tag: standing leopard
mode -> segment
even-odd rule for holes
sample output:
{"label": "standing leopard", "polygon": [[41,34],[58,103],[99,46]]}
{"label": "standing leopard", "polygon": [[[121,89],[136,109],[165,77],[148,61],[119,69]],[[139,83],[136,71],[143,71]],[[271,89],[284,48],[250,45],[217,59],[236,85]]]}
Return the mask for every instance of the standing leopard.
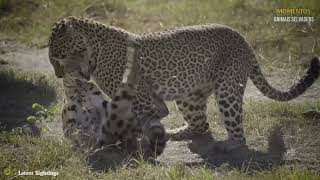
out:
{"label": "standing leopard", "polygon": [[[209,127],[207,120],[207,102],[210,95],[214,94],[216,98],[228,136],[228,147],[232,148],[245,144],[246,140],[244,136],[242,109],[244,91],[249,77],[254,84],[265,96],[278,101],[286,101],[296,98],[307,90],[319,76],[320,65],[317,57],[311,60],[311,64],[304,76],[286,92],[275,89],[268,83],[261,71],[253,50],[242,35],[238,32],[226,26],[217,24],[188,26],[170,29],[158,32],[137,35],[116,27],[106,25],[87,19],[72,17],[68,17],[54,24],[49,45],[49,58],[54,67],[57,77],[63,77],[64,67],[55,59],[65,59],[75,53],[81,52],[87,55],[88,59],[79,59],[79,63],[84,66],[80,71],[88,78],[96,82],[106,95],[113,97],[117,88],[120,84],[126,61],[126,48],[128,44],[127,39],[134,39],[137,43],[135,56],[141,70],[140,72],[142,77],[138,84],[137,91],[133,105],[133,111],[137,114],[139,123],[142,127],[150,117],[162,119],[169,113],[164,101],[175,101],[186,122],[185,126],[168,132],[172,140],[187,139],[194,135],[206,132]],[[159,140],[165,139],[165,131],[159,131],[155,137]]]}

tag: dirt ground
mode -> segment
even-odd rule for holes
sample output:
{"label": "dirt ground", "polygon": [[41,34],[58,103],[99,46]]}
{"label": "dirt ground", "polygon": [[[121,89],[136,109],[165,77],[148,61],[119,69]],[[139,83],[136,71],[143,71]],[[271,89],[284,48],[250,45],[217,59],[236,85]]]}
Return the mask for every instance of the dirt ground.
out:
{"label": "dirt ground", "polygon": [[[281,164],[290,162],[294,163],[302,160],[293,158],[294,156],[288,147],[285,146],[282,134],[279,128],[275,127],[270,133],[269,142],[269,148],[266,150],[257,150],[253,147],[244,147],[229,153],[223,153],[216,149],[217,142],[210,133],[197,137],[187,141],[169,141],[167,147],[164,152],[158,159],[165,164],[180,163],[193,166],[205,163],[210,166],[220,166],[226,163],[234,167],[247,167],[244,165],[249,165],[255,169],[263,168],[269,168],[276,164]],[[2,40],[0,43],[0,68],[11,66],[20,71],[30,71],[53,72],[53,69],[48,58],[48,48],[39,49],[14,42],[15,41]],[[284,72],[279,72],[267,76],[268,81],[274,86],[284,90],[292,84],[294,79]],[[257,100],[268,100],[253,85],[251,81],[249,81],[246,90],[245,97]],[[313,86],[307,93],[297,99],[296,101],[308,99],[320,98],[320,91],[319,86]],[[60,122],[53,122],[49,127],[54,130],[54,135],[62,136],[62,128]],[[316,162],[308,162],[310,167],[320,168],[320,162],[314,161]]]}
{"label": "dirt ground", "polygon": [[53,71],[53,69],[49,61],[48,56],[48,48],[38,49],[35,47],[29,47],[23,44],[18,43],[14,41],[6,40],[2,40],[4,41],[0,41],[0,61],[9,63],[7,64],[2,64],[0,67],[1,69],[1,66],[6,66],[10,65],[17,69],[17,70],[26,71]]}

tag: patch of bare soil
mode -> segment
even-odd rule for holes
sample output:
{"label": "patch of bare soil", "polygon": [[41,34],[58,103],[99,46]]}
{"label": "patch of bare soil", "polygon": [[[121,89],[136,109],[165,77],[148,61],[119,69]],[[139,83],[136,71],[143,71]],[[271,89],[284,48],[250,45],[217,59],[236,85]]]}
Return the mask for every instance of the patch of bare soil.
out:
{"label": "patch of bare soil", "polygon": [[226,165],[230,167],[236,168],[240,168],[257,169],[255,170],[261,169],[270,168],[275,165],[278,165],[284,162],[283,158],[286,152],[286,148],[284,144],[284,139],[281,130],[276,127],[272,130],[268,142],[269,147],[266,151],[256,150],[251,147],[245,146],[238,148],[229,152],[224,152],[218,147],[222,145],[226,142],[215,140],[211,132],[201,135],[194,137],[190,140],[186,141],[171,141],[163,154],[158,159],[169,164],[180,163],[178,162],[192,166],[202,164],[208,165],[212,167],[218,167],[222,165]]}
{"label": "patch of bare soil", "polygon": [[26,45],[13,41],[7,40],[0,40],[0,61],[3,63],[0,63],[0,68],[11,66],[18,70],[23,71],[53,71],[53,67],[51,65],[49,61],[48,54],[48,48],[39,49],[35,47],[30,47]]}
{"label": "patch of bare soil", "polygon": [[[257,170],[270,170],[275,167],[280,166],[286,166],[290,167],[295,166],[306,168],[318,172],[320,169],[320,154],[319,150],[320,144],[320,140],[311,138],[320,134],[315,128],[319,128],[319,125],[305,129],[302,129],[298,132],[287,132],[283,133],[281,128],[275,126],[270,132],[267,141],[250,137],[251,141],[247,142],[247,145],[228,152],[221,151],[220,147],[226,142],[215,140],[211,132],[198,136],[186,141],[169,141],[164,153],[157,159],[166,165],[175,164],[183,164],[190,166],[206,165],[213,168],[220,167],[222,166],[231,169],[235,168],[247,172],[253,172]],[[268,148],[264,149],[266,143]]]}
{"label": "patch of bare soil", "polygon": [[[319,170],[320,164],[320,154],[317,150],[320,145],[319,132],[315,128],[319,128],[319,124],[311,125],[311,129],[301,130],[298,137],[295,131],[285,136],[282,135],[281,129],[275,127],[270,133],[269,142],[261,142],[258,140],[248,141],[249,147],[243,147],[227,153],[222,152],[218,150],[217,146],[223,142],[216,141],[210,132],[186,141],[169,141],[163,154],[158,159],[165,164],[174,164],[179,163],[194,166],[201,164],[206,164],[213,167],[220,166],[224,164],[228,164],[228,166],[234,167],[246,170],[253,169],[257,170],[262,169],[268,169],[274,166],[286,164],[299,164],[310,168]],[[0,68],[5,67],[12,66],[17,69],[23,71],[39,71],[48,72],[53,70],[48,58],[48,52],[47,48],[43,49],[39,49],[31,47],[11,41],[0,41]],[[283,90],[287,90],[299,77],[283,72],[277,72],[267,76],[268,81],[274,86]],[[245,97],[260,100],[267,100],[253,84],[250,80],[246,89]],[[320,98],[320,83],[317,81],[317,85],[308,90],[305,94],[296,100],[302,100]],[[63,136],[61,124],[58,120],[48,126],[54,131],[52,135],[56,135]],[[260,144],[267,143],[269,148],[267,149],[260,149]],[[314,140],[311,141],[304,141],[303,137]],[[312,134],[308,132],[316,132]]]}

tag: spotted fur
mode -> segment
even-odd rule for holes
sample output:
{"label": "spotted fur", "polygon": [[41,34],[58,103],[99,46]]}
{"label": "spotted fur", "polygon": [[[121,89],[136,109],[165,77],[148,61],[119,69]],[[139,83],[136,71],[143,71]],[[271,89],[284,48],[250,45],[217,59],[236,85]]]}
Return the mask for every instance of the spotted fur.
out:
{"label": "spotted fur", "polygon": [[[132,112],[132,101],[136,93],[136,87],[135,85],[137,77],[132,74],[137,74],[137,66],[133,64],[133,59],[134,49],[128,46],[128,60],[126,70],[123,76],[121,86],[117,89],[115,97],[111,100],[93,83],[87,81],[81,72],[77,71],[79,68],[77,63],[64,63],[65,73],[63,81],[66,97],[66,102],[62,111],[62,118],[64,134],[68,138],[82,151],[89,150],[96,147],[97,142],[99,146],[119,143],[126,144],[129,142],[133,145],[138,146],[138,133],[136,116],[134,112]],[[75,59],[80,58],[76,55],[69,59]]]}

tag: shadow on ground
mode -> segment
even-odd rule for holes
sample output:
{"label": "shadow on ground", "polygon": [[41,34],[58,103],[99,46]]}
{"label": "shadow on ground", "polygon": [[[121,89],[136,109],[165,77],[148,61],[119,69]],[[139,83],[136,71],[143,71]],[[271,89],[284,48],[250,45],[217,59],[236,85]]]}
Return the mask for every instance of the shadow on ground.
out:
{"label": "shadow on ground", "polygon": [[204,161],[208,165],[214,167],[218,167],[224,164],[228,164],[230,166],[238,169],[253,170],[258,170],[269,169],[275,166],[282,164],[284,155],[286,152],[283,135],[279,127],[274,127],[269,137],[268,143],[269,145],[267,152],[261,152],[256,150],[250,149],[246,146],[233,150],[230,152],[224,152],[219,149],[219,146],[223,145],[226,142],[215,141],[210,132],[203,135],[192,138],[191,143],[188,144],[190,151],[194,153],[199,155]]}
{"label": "shadow on ground", "polygon": [[211,132],[201,135],[194,137],[190,140],[186,141],[169,141],[164,153],[160,156],[159,160],[168,164],[182,163],[188,166],[194,166],[205,165],[210,167],[214,169],[221,166],[227,165],[229,167],[248,171],[255,170],[259,170],[270,169],[275,166],[282,165],[284,162],[284,156],[286,152],[286,148],[284,143],[284,139],[281,131],[279,127],[275,127],[271,130],[268,141],[269,148],[264,152],[245,147],[238,148],[230,152],[222,152],[220,147],[224,144],[224,142],[216,141],[212,136]]}
{"label": "shadow on ground", "polygon": [[[21,127],[28,126],[28,122],[25,120],[28,115],[31,115],[35,112],[32,108],[32,104],[36,102],[46,107],[50,105],[57,97],[56,93],[53,87],[49,86],[45,76],[35,76],[31,78],[23,77],[17,77],[15,72],[12,70],[6,70],[4,71],[0,71],[0,127],[0,131],[9,131],[16,127]],[[34,126],[30,125],[29,127],[32,131],[36,130]]]}

